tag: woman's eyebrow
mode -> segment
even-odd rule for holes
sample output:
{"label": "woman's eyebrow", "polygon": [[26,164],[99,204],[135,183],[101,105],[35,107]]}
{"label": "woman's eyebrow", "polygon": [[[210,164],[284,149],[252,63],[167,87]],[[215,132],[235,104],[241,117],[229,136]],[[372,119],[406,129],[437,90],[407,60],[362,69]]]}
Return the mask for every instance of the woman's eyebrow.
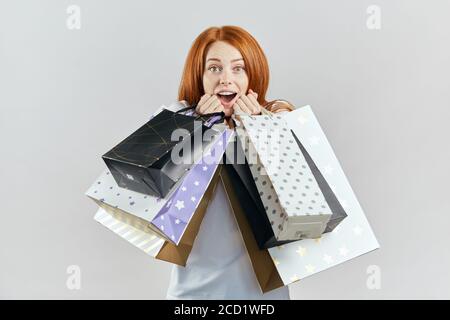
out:
{"label": "woman's eyebrow", "polygon": [[[221,62],[221,60],[217,58],[211,58],[207,59],[207,63],[209,61],[216,61]],[[231,62],[234,62],[239,61],[244,59],[242,58],[239,58],[231,60]]]}

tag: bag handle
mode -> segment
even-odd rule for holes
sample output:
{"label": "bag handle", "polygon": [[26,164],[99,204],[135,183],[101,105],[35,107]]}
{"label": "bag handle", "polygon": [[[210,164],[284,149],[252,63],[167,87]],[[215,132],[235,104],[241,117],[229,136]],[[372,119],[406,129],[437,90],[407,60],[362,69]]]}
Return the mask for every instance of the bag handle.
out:
{"label": "bag handle", "polygon": [[182,113],[180,112],[185,112],[196,108],[197,105],[193,105],[193,106],[186,107],[179,110],[175,112],[175,114]]}
{"label": "bag handle", "polygon": [[266,115],[270,117],[273,117],[274,113],[269,111],[270,110],[265,109],[267,108],[262,107],[261,110],[261,115]]}
{"label": "bag handle", "polygon": [[[212,120],[214,121],[208,123],[209,126],[211,126],[216,123],[221,122],[225,119],[225,114],[222,110],[221,112],[218,112],[210,113],[202,115],[198,115],[195,119],[196,120],[200,119],[204,121],[205,122],[207,122],[214,117],[219,116],[219,118],[217,119]],[[190,107],[183,108],[175,112],[175,114],[180,114],[178,113],[185,112],[191,110],[196,110],[194,109],[198,106],[195,104],[192,106],[188,106]]]}

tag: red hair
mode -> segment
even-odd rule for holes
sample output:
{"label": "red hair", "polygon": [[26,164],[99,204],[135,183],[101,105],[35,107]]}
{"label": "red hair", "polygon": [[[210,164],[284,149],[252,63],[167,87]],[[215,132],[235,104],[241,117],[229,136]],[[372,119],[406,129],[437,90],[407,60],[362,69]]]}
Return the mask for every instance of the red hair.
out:
{"label": "red hair", "polygon": [[178,100],[185,100],[191,105],[198,102],[204,93],[203,82],[203,76],[205,65],[206,55],[210,45],[216,41],[222,41],[226,42],[239,50],[244,60],[245,65],[248,78],[248,87],[258,94],[258,102],[264,106],[267,102],[265,98],[269,82],[269,71],[267,59],[262,49],[256,40],[245,30],[236,26],[223,26],[221,27],[211,27],[202,32],[194,41],[189,51],[184,68],[178,94]]}

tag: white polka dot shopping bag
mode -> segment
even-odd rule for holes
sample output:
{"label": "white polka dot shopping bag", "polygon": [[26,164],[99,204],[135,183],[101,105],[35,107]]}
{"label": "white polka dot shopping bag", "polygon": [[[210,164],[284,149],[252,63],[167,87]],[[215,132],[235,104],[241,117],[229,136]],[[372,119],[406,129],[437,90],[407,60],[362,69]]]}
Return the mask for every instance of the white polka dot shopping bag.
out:
{"label": "white polka dot shopping bag", "polygon": [[265,114],[260,116],[242,115],[238,116],[243,126],[237,127],[236,131],[246,156],[247,161],[264,206],[275,236],[277,240],[296,240],[306,238],[319,238],[325,230],[332,214],[324,195],[303,154],[284,118],[280,115]]}
{"label": "white polka dot shopping bag", "polygon": [[[310,106],[306,106],[284,114],[282,118],[286,121],[288,127],[300,141],[335,194],[340,203],[346,212],[347,217],[331,231],[316,239],[305,239],[263,250],[258,248],[254,239],[251,235],[250,229],[238,201],[231,201],[232,206],[257,278],[263,293],[285,285],[292,283],[372,251],[379,248],[378,242],[358,200],[347,179],[325,135]],[[289,162],[283,165],[289,167]],[[286,194],[292,190],[285,190]]]}

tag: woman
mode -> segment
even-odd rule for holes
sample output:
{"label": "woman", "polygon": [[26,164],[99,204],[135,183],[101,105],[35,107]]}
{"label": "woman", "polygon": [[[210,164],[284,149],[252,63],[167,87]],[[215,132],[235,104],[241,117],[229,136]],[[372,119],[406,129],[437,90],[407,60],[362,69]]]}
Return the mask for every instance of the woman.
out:
{"label": "woman", "polygon": [[[194,42],[188,54],[177,99],[190,106],[196,105],[195,113],[204,114],[223,111],[231,126],[230,118],[234,113],[241,112],[258,115],[264,107],[271,112],[291,111],[294,107],[284,100],[267,102],[265,98],[269,80],[269,72],[267,60],[257,41],[247,32],[241,28],[233,26],[211,27],[200,34]],[[254,272],[241,235],[226,196],[223,186],[218,183],[202,223],[185,267],[174,265],[167,295],[167,299],[289,299],[289,287],[284,287],[262,294]]]}

